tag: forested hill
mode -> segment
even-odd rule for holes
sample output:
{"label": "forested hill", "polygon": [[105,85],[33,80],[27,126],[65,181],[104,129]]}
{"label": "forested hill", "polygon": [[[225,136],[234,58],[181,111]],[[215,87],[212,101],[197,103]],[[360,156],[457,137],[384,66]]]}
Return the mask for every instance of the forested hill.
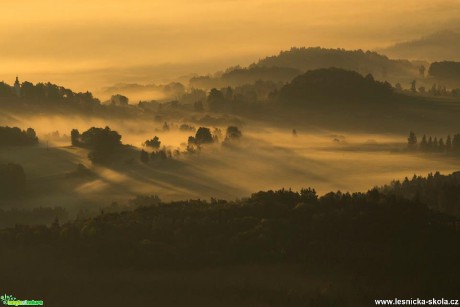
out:
{"label": "forested hill", "polygon": [[323,68],[335,67],[350,70],[356,71],[362,74],[372,73],[378,79],[396,78],[402,76],[413,75],[417,75],[417,66],[406,60],[394,60],[375,52],[358,50],[330,49],[315,47],[303,48],[292,48],[287,51],[282,51],[277,55],[264,58],[250,66],[267,67],[289,67],[305,71]]}
{"label": "forested hill", "polygon": [[12,103],[16,106],[23,104],[32,105],[36,104],[39,105],[56,105],[71,106],[92,107],[100,105],[100,101],[93,96],[91,92],[75,92],[70,89],[49,82],[45,83],[38,83],[36,84],[27,81],[20,83],[20,89],[19,94],[15,92],[14,87],[4,82],[0,82],[0,105],[7,105]]}
{"label": "forested hill", "polygon": [[306,73],[295,78],[291,83],[287,84],[280,90],[279,101],[286,104],[297,105],[313,105],[319,107],[325,100],[329,104],[334,104],[338,102],[341,104],[352,101],[357,102],[364,102],[368,103],[378,101],[390,97],[393,93],[392,87],[389,83],[376,81],[370,74],[365,77],[356,72],[337,68],[328,68],[309,71]]}
{"label": "forested hill", "polygon": [[449,272],[451,277],[458,273],[459,239],[458,218],[431,210],[425,202],[430,200],[412,193],[415,187],[430,185],[438,195],[443,195],[444,199],[458,205],[458,173],[447,177],[438,174],[425,178],[418,178],[381,189],[375,188],[365,193],[352,193],[331,192],[319,197],[311,187],[297,192],[289,190],[268,191],[255,193],[249,198],[232,202],[214,200],[210,203],[202,200],[159,203],[157,198],[139,198],[138,209],[127,212],[104,214],[94,218],[79,220],[62,225],[57,221],[50,227],[42,226],[18,226],[0,231],[0,246],[9,250],[18,249],[31,252],[41,244],[52,247],[53,255],[59,250],[59,260],[70,259],[83,266],[107,267],[114,266],[147,268],[160,267],[166,265],[188,266],[218,264],[266,262],[305,262],[323,267],[327,263],[377,271],[382,269],[381,273],[424,272],[424,278],[430,278],[430,272]]}
{"label": "forested hill", "polygon": [[[24,277],[16,272],[18,267],[40,278],[37,283],[41,291],[66,288],[61,281],[67,276],[79,276],[74,285],[91,297],[100,297],[100,291],[113,292],[112,278],[126,276],[126,284],[137,283],[122,294],[137,298],[140,306],[163,282],[174,286],[164,295],[160,289],[154,295],[163,295],[168,302],[184,285],[186,271],[199,270],[199,288],[210,288],[204,292],[197,292],[196,296],[213,295],[215,281],[228,278],[239,266],[256,273],[261,266],[282,268],[282,276],[291,274],[290,267],[301,268],[303,279],[296,278],[295,282],[310,283],[315,272],[320,272],[322,281],[332,272],[331,281],[345,280],[323,294],[319,302],[308,306],[369,306],[369,301],[379,297],[403,296],[405,292],[427,297],[454,297],[459,294],[460,220],[456,216],[430,209],[452,210],[459,205],[459,174],[455,173],[448,176],[438,174],[396,182],[384,188],[375,188],[365,193],[330,192],[319,198],[314,189],[266,191],[254,193],[248,198],[230,202],[214,199],[210,202],[197,200],[163,203],[156,197],[139,197],[133,201],[134,210],[101,214],[93,218],[79,218],[72,222],[61,224],[57,218],[51,225],[22,225],[0,230],[0,266],[3,276],[19,291],[27,291],[22,287]],[[275,281],[278,286],[280,275],[276,275],[270,270],[262,276],[263,284],[231,279],[233,285],[216,294],[221,301],[223,292],[237,298],[257,286],[257,299],[269,302],[274,288],[265,285],[267,281]],[[290,292],[280,292],[279,304],[263,304],[263,306],[304,306],[318,292],[288,288]],[[104,306],[124,306],[111,296],[103,295]],[[44,297],[50,301],[61,301],[60,291],[55,291]],[[217,279],[208,273],[213,269],[226,270]],[[151,287],[151,275],[155,276],[159,286]],[[235,284],[241,284],[245,292],[234,291]],[[180,276],[180,283],[174,283],[170,276]],[[103,273],[106,278],[95,280],[96,273]],[[149,278],[141,279],[140,272],[149,274]],[[170,271],[172,275],[164,275],[160,270]],[[107,297],[116,303],[107,305]],[[97,292],[88,291],[88,287],[95,288]],[[228,306],[247,306],[239,303]],[[372,289],[365,288],[371,283]]]}

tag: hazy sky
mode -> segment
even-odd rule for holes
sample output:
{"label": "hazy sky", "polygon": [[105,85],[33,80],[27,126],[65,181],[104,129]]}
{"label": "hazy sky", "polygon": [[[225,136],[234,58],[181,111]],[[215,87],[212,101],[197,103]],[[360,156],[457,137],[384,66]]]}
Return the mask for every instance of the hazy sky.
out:
{"label": "hazy sky", "polygon": [[109,0],[68,0],[64,1],[44,0],[24,0],[2,2],[0,25],[0,78],[11,84],[17,72],[22,80],[39,81],[49,81],[80,90],[93,90],[118,82],[158,82],[193,72],[202,73],[211,72],[237,64],[246,65],[263,57],[294,46],[317,46],[370,49],[385,46],[395,42],[419,37],[434,31],[458,27],[460,23],[460,0],[347,0],[167,0]]}

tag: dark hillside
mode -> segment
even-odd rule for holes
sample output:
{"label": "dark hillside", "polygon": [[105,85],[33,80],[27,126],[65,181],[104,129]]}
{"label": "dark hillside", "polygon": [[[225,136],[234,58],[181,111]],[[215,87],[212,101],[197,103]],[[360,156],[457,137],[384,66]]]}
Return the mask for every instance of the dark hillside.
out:
{"label": "dark hillside", "polygon": [[[319,197],[313,189],[303,189],[299,192],[285,190],[257,192],[247,199],[231,202],[214,200],[210,202],[200,200],[162,203],[148,199],[133,211],[105,214],[60,225],[57,220],[50,226],[18,226],[0,231],[0,250],[3,258],[0,267],[3,276],[21,293],[36,293],[21,286],[22,275],[18,275],[14,268],[20,267],[34,275],[34,286],[51,306],[56,305],[78,282],[56,282],[68,274],[82,283],[78,285],[80,296],[74,297],[68,306],[81,306],[81,302],[104,298],[112,306],[124,306],[114,296],[133,303],[169,301],[169,306],[184,306],[184,301],[170,303],[179,288],[195,307],[203,298],[212,301],[219,297],[219,306],[304,306],[306,301],[314,302],[309,306],[370,306],[374,299],[399,296],[444,297],[452,298],[459,293],[458,277],[459,272],[460,243],[459,220],[454,216],[433,211],[424,202],[426,198],[408,194],[415,182],[398,184],[398,189],[373,189],[365,193],[353,193],[331,192]],[[459,190],[452,189],[454,183],[458,184],[458,175],[444,176],[437,174],[426,179],[420,178],[415,181],[427,183],[451,200],[458,199]],[[116,278],[123,296],[114,293],[112,277]],[[263,281],[247,275],[262,270]],[[186,279],[194,271],[202,277],[191,282]],[[296,281],[285,277],[292,274],[293,266],[297,266]],[[232,272],[236,269],[245,276],[244,280],[236,278]],[[280,280],[293,282],[285,292]],[[154,276],[162,276],[160,285],[153,286]],[[218,278],[210,272],[215,269],[222,271]],[[23,263],[24,257],[33,253],[34,257]],[[109,269],[111,278],[102,277]],[[140,278],[151,281],[147,283],[140,282]],[[273,296],[274,289],[281,292]]]}
{"label": "dark hillside", "polygon": [[390,84],[375,81],[371,75],[364,77],[358,73],[337,68],[328,68],[309,71],[302,75],[297,77],[290,83],[286,85],[281,89],[279,99],[284,103],[294,105],[307,105],[312,106],[318,103],[330,102],[331,103],[345,103],[351,101],[358,101],[370,103],[391,97],[393,92]]}

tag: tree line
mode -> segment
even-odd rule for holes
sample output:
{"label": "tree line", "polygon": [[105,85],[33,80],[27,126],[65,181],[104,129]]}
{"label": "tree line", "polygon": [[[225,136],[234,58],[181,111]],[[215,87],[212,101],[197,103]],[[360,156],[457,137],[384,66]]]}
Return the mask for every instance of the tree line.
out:
{"label": "tree line", "polygon": [[378,189],[385,194],[390,194],[407,199],[421,202],[427,205],[429,208],[458,216],[460,216],[460,172],[455,172],[449,175],[443,175],[438,172],[434,173],[430,173],[427,177],[417,176],[414,174],[412,178],[410,179],[406,177],[403,181],[396,180]]}
{"label": "tree line", "polygon": [[408,137],[408,146],[409,150],[413,151],[432,152],[451,152],[460,153],[460,134],[456,134],[451,138],[450,134],[447,136],[445,141],[441,136],[440,138],[429,136],[423,135],[422,139],[419,142],[415,132],[411,131]]}
{"label": "tree line", "polygon": [[27,130],[22,130],[18,127],[14,127],[2,126],[0,129],[0,146],[18,146],[35,145],[39,143],[39,140],[34,129],[29,127]]}
{"label": "tree line", "polygon": [[[153,138],[145,141],[142,145],[148,150],[153,149],[149,154],[147,150],[142,149],[140,153],[140,161],[147,164],[150,160],[165,160],[181,154],[179,149],[172,151],[163,146],[160,150],[161,142],[158,136],[154,136]],[[203,145],[218,142],[221,135],[222,134],[219,128],[215,128],[213,132],[209,127],[199,127],[194,136],[188,136],[187,143],[186,152],[191,154],[200,150]],[[242,137],[242,131],[236,126],[227,126],[225,137],[222,144],[226,145],[238,140]],[[192,129],[180,129],[184,131],[189,131]]]}
{"label": "tree line", "polygon": [[460,78],[460,62],[450,61],[443,61],[439,62],[433,62],[430,66],[429,70],[429,74],[434,77],[440,79],[448,79],[459,80]]}
{"label": "tree line", "polygon": [[[94,98],[91,92],[73,92],[72,90],[49,82],[45,83],[38,83],[36,84],[26,81],[20,84],[20,94],[18,98],[25,100],[32,101],[39,104],[53,104],[59,103],[67,105],[84,105],[88,106],[95,105],[100,105],[100,101],[96,98]],[[13,97],[17,97],[13,87],[3,82],[0,82],[0,97],[10,98]]]}
{"label": "tree line", "polygon": [[[376,281],[383,276],[417,276],[417,281],[410,285],[416,285],[426,294],[437,293],[458,293],[458,283],[453,282],[460,272],[458,261],[460,254],[460,220],[452,215],[432,210],[424,198],[416,195],[402,195],[399,191],[408,191],[418,181],[431,186],[431,191],[443,191],[449,182],[458,186],[447,191],[452,200],[460,197],[460,177],[458,173],[449,176],[433,175],[432,179],[428,178],[402,183],[399,187],[375,188],[363,193],[332,192],[319,196],[313,188],[306,188],[297,192],[289,189],[262,191],[253,194],[248,198],[232,201],[214,199],[210,201],[194,200],[163,203],[156,197],[145,197],[136,199],[138,207],[131,211],[101,214],[92,218],[84,218],[62,224],[54,223],[50,226],[18,226],[0,231],[0,250],[6,248],[10,251],[31,252],[43,246],[42,253],[36,255],[42,263],[50,263],[54,267],[60,263],[72,263],[78,267],[94,269],[134,268],[144,270],[169,267],[180,268],[190,268],[239,264],[256,264],[299,263],[322,270],[329,268],[364,274],[367,280]],[[434,184],[439,180],[446,181],[445,185]]]}

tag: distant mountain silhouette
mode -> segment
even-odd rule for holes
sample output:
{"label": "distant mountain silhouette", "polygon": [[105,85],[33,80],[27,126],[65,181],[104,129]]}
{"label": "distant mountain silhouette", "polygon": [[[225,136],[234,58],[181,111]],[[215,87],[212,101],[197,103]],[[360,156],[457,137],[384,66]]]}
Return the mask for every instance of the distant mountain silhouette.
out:
{"label": "distant mountain silhouette", "polygon": [[259,80],[289,83],[294,77],[311,70],[334,67],[355,71],[363,75],[372,74],[376,79],[383,80],[391,80],[391,81],[416,77],[418,74],[418,66],[407,60],[394,60],[375,52],[359,50],[331,49],[317,47],[301,48],[292,48],[287,51],[282,51],[277,55],[264,58],[246,68],[237,67],[229,68],[223,73],[212,76],[201,76],[195,77],[190,80],[190,84],[194,87],[207,88],[217,87],[236,86],[253,83]]}
{"label": "distant mountain silhouette", "polygon": [[417,74],[417,66],[406,60],[393,60],[384,55],[379,54],[375,52],[359,50],[331,49],[316,47],[314,48],[292,48],[288,51],[281,51],[278,55],[265,58],[250,66],[253,67],[273,67],[273,66],[294,68],[305,71],[323,68],[335,67],[358,72],[364,75],[371,73],[376,79],[384,79]]}
{"label": "distant mountain silhouette", "polygon": [[379,50],[381,52],[393,57],[402,58],[426,60],[432,61],[453,60],[460,61],[460,54],[458,51],[460,47],[460,32],[449,30],[429,34],[420,38],[395,44],[387,48]]}

